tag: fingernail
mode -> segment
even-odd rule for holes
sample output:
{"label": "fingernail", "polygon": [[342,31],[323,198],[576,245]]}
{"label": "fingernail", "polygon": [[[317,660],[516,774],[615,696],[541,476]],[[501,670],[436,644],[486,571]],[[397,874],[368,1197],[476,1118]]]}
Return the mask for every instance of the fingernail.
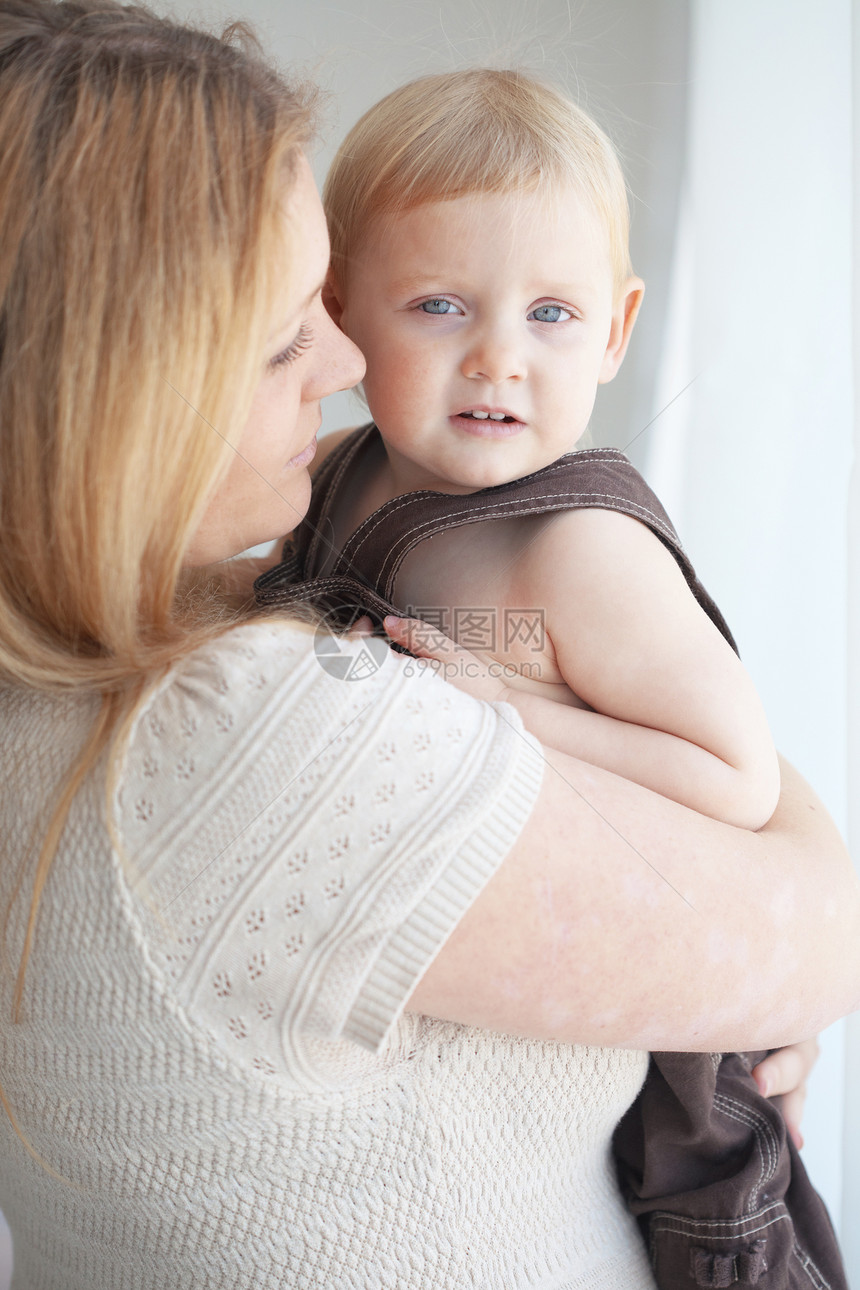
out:
{"label": "fingernail", "polygon": [[403,619],[393,615],[386,615],[384,619],[384,625],[387,630],[390,625],[396,628],[403,621]]}
{"label": "fingernail", "polygon": [[757,1081],[761,1094],[767,1098],[770,1094],[772,1085],[770,1080],[766,1077],[762,1078],[757,1077]]}

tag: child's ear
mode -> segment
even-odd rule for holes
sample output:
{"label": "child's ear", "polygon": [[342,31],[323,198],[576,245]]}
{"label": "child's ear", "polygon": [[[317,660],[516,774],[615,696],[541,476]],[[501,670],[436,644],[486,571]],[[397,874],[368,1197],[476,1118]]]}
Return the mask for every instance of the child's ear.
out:
{"label": "child's ear", "polygon": [[609,339],[601,366],[598,382],[605,383],[611,380],[617,372],[625,355],[644,293],[644,283],[638,277],[630,277],[624,285],[614,308]]}
{"label": "child's ear", "polygon": [[322,289],[322,301],[327,311],[335,323],[340,326],[344,308],[340,291],[330,267]]}

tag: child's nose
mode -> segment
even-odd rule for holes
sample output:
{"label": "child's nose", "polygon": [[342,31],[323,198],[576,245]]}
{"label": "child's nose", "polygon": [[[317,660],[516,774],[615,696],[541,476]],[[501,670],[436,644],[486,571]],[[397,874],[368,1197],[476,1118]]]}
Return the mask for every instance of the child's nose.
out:
{"label": "child's nose", "polygon": [[471,379],[483,379],[497,385],[507,380],[523,380],[527,374],[527,366],[522,346],[513,335],[501,329],[487,328],[474,336],[461,363],[462,374]]}

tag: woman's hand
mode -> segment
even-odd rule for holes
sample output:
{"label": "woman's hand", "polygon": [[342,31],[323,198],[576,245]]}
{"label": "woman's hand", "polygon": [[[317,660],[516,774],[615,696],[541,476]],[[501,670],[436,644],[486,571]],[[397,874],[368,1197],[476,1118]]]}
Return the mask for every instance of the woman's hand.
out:
{"label": "woman's hand", "polygon": [[782,1096],[781,1110],[788,1132],[798,1150],[803,1146],[803,1138],[800,1127],[807,1091],[806,1082],[819,1056],[820,1048],[817,1038],[813,1038],[774,1051],[753,1069],[752,1073],[763,1095],[770,1097]]}
{"label": "woman's hand", "polygon": [[410,619],[387,616],[384,621],[385,630],[391,640],[407,649],[419,661],[419,665],[428,667],[457,688],[475,698],[488,702],[511,702],[510,688],[506,680],[508,669],[496,660],[484,660],[447,637],[438,629],[418,619]]}

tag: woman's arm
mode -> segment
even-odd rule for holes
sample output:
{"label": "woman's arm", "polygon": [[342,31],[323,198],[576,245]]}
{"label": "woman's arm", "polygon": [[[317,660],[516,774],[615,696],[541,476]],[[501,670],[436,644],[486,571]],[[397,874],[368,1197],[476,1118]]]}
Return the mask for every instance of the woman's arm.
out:
{"label": "woman's arm", "polygon": [[860,887],[838,833],[820,803],[795,771],[783,765],[783,790],[773,819],[757,834],[727,826],[563,754],[547,750],[547,770],[538,803],[513,850],[453,932],[411,996],[410,1010],[492,1030],[569,1042],[663,1050],[726,1050],[777,1047],[820,1030],[834,1019],[860,1006]]}

